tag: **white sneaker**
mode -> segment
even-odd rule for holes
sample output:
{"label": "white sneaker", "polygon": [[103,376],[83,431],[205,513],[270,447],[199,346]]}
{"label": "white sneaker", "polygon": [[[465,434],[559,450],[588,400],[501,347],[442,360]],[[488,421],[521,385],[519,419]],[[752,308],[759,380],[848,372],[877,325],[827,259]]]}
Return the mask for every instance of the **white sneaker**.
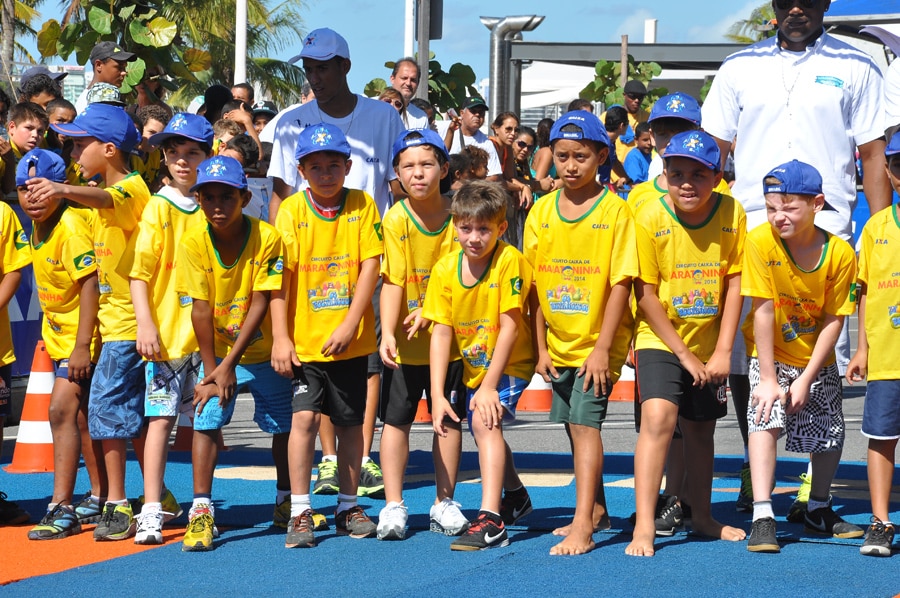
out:
{"label": "white sneaker", "polygon": [[401,540],[405,538],[408,515],[407,508],[403,502],[389,502],[381,511],[379,515],[376,536],[380,540]]}
{"label": "white sneaker", "polygon": [[461,504],[449,498],[444,498],[441,502],[432,506],[430,510],[430,530],[439,533],[450,536],[457,536],[468,530],[469,522],[460,510]]}
{"label": "white sneaker", "polygon": [[137,521],[137,529],[134,541],[135,544],[144,545],[155,545],[162,544],[163,540],[161,530],[163,524],[164,514],[161,510],[155,510],[139,513],[135,518]]}
{"label": "white sneaker", "polygon": [[[210,513],[215,521],[215,508],[211,501],[208,505]],[[219,535],[219,531],[214,523],[213,528],[213,537],[218,539]],[[188,521],[192,520],[194,516],[194,508],[193,505],[189,511]]]}

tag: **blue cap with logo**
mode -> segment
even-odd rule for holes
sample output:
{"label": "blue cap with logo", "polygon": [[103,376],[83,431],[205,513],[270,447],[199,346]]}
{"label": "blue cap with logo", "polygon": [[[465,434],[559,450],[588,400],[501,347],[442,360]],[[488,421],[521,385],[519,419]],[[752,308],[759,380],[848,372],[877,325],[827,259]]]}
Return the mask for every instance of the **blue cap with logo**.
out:
{"label": "blue cap with logo", "polygon": [[677,118],[686,120],[698,126],[701,124],[701,110],[699,104],[696,99],[687,94],[678,92],[659,98],[654,104],[649,115],[648,122],[660,118]]}
{"label": "blue cap with logo", "polygon": [[295,153],[295,158],[298,162],[307,155],[317,152],[329,151],[339,153],[349,158],[351,154],[351,147],[343,132],[337,125],[328,123],[319,123],[306,127],[299,135]]}
{"label": "blue cap with logo", "polygon": [[718,172],[720,168],[721,153],[715,139],[705,132],[696,130],[682,132],[673,136],[665,150],[664,156],[665,160],[675,157],[683,157],[697,161],[713,171]]}
{"label": "blue cap with logo", "polygon": [[103,143],[112,143],[120,150],[127,153],[132,151],[140,142],[141,136],[137,129],[133,120],[122,107],[101,103],[91,103],[70,123],[50,124],[51,128],[59,133],[72,137],[94,137]]}
{"label": "blue cap with logo", "polygon": [[900,153],[900,134],[895,133],[891,138],[890,142],[886,145],[885,156],[889,157]]}
{"label": "blue cap with logo", "polygon": [[197,171],[198,175],[196,183],[190,188],[190,192],[194,192],[201,186],[208,183],[220,183],[241,190],[247,190],[248,184],[242,165],[236,159],[226,156],[215,156],[204,161],[198,166]]}
{"label": "blue cap with logo", "polygon": [[[45,178],[51,181],[61,183],[66,181],[66,164],[58,154],[48,150],[35,148],[24,155],[19,161],[16,168],[16,186],[24,186],[28,180],[34,178]],[[33,166],[35,170],[33,175],[28,173]]]}
{"label": "blue cap with logo", "polygon": [[433,147],[443,156],[445,160],[449,161],[449,155],[443,140],[438,133],[430,129],[411,129],[401,133],[393,144],[392,153],[392,161],[396,164],[399,154],[408,148],[425,145],[429,145]]}
{"label": "blue cap with logo", "polygon": [[806,195],[817,195],[823,193],[823,180],[816,168],[808,164],[795,159],[789,162],[779,165],[766,174],[763,181],[763,194],[772,193]]}
{"label": "blue cap with logo", "polygon": [[200,116],[195,114],[182,112],[174,115],[165,126],[164,130],[150,137],[150,143],[156,147],[166,139],[173,137],[181,137],[201,143],[205,143],[211,147],[215,136],[214,131],[208,120],[204,116]]}
{"label": "blue cap with logo", "polygon": [[[550,138],[551,142],[558,140],[588,140],[600,143],[606,146],[610,146],[610,140],[605,128],[597,116],[590,112],[583,110],[577,110],[566,113],[556,121],[551,129]],[[577,131],[561,131],[566,125],[575,125],[581,130]]]}

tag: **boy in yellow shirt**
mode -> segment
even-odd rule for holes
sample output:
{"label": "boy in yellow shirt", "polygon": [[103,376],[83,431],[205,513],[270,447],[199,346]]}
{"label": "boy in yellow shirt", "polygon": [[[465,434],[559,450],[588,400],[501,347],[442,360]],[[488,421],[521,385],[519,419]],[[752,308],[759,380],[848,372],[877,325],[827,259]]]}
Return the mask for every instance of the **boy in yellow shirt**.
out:
{"label": "boy in yellow shirt", "polygon": [[46,113],[41,106],[31,102],[14,104],[9,110],[8,117],[10,121],[0,124],[6,129],[8,140],[0,138],[0,194],[11,193],[16,186],[16,167],[18,162],[26,152],[41,146],[49,122]]}
{"label": "boy in yellow shirt", "polygon": [[514,420],[516,405],[535,369],[528,313],[528,295],[532,283],[531,268],[517,249],[499,240],[506,228],[507,193],[500,184],[483,181],[469,181],[454,196],[451,212],[461,249],[443,257],[433,267],[421,317],[434,322],[430,350],[433,427],[440,436],[447,435],[442,418],[459,419],[445,393],[447,374],[453,343],[458,346],[463,362],[463,382],[467,388],[468,423],[478,446],[482,483],[482,500],[479,514],[463,535],[451,543],[451,550],[472,551],[509,545],[508,533],[501,512],[504,489],[510,499],[515,498],[522,517],[531,508],[531,500],[515,469],[511,452],[502,435],[502,421]]}
{"label": "boy in yellow shirt", "polygon": [[[389,392],[382,401],[380,417],[384,423],[381,441],[381,464],[384,474],[386,506],[380,511],[377,532],[378,539],[403,539],[406,533],[407,509],[402,496],[403,482],[409,454],[409,433],[421,398],[424,392],[431,407],[429,355],[430,335],[429,322],[422,318],[422,307],[432,268],[439,257],[458,250],[450,213],[450,199],[440,194],[441,179],[448,175],[449,157],[440,135],[429,129],[403,131],[394,144],[393,166],[409,197],[393,205],[385,216],[382,228],[385,250],[381,268],[383,283],[381,298],[382,336],[380,354],[386,367],[385,376],[389,383]],[[468,521],[460,510],[460,504],[453,500],[462,445],[461,424],[433,410],[436,425],[446,430],[444,435],[435,434],[432,451],[435,464],[436,498],[430,512],[430,530],[449,535],[459,535],[467,527]],[[450,361],[445,392],[457,418],[465,416],[464,402],[465,388],[462,384],[462,364],[457,350]]]}
{"label": "boy in yellow shirt", "polygon": [[[32,540],[59,539],[81,531],[81,524],[91,521],[82,505],[73,506],[72,499],[77,472],[79,455],[83,453],[91,484],[91,495],[101,496],[106,483],[99,458],[101,449],[99,442],[92,442],[83,423],[86,415],[91,376],[99,351],[99,339],[96,323],[98,301],[96,264],[89,226],[78,210],[70,209],[61,197],[37,198],[33,190],[41,188],[45,181],[65,181],[65,165],[59,156],[47,150],[35,149],[24,155],[17,168],[16,180],[20,204],[33,222],[31,245],[37,294],[44,315],[42,333],[49,356],[54,360],[56,378],[51,396],[50,423],[54,441],[54,491],[46,516],[27,535]],[[96,517],[98,510],[92,510],[91,517]]]}
{"label": "boy in yellow shirt", "polygon": [[641,207],[635,215],[641,276],[635,281],[636,316],[635,359],[641,411],[641,427],[635,452],[636,523],[632,541],[626,548],[626,555],[653,556],[656,528],[654,519],[666,453],[677,423],[681,426],[687,467],[687,487],[693,511],[693,532],[734,542],[744,539],[744,532],[713,520],[710,509],[716,420],[727,414],[725,387],[730,366],[731,348],[739,321],[741,259],[746,228],[743,208],[731,197],[713,191],[721,179],[719,150],[714,139],[701,131],[689,131],[672,136],[664,154],[668,194]]}
{"label": "boy in yellow shirt", "polygon": [[144,499],[134,540],[136,544],[162,544],[161,526],[166,517],[173,518],[181,514],[180,506],[174,513],[163,513],[164,476],[171,432],[178,414],[183,411],[189,413],[200,362],[197,343],[191,323],[190,297],[182,297],[176,292],[177,252],[185,231],[204,222],[204,217],[191,189],[197,180],[197,167],[210,155],[213,138],[212,128],[204,117],[180,112],[173,117],[162,131],[151,138],[150,143],[164,153],[170,183],[151,196],[142,213],[135,239],[134,258],[130,273],[130,288],[137,324],[136,350],[145,360],[147,386],[144,401],[144,415],[147,420],[147,430],[144,443]]}
{"label": "boy in yellow shirt", "polygon": [[217,156],[200,163],[196,184],[192,188],[208,222],[185,232],[178,252],[177,291],[191,300],[191,317],[202,360],[201,380],[194,391],[195,416],[192,455],[194,474],[194,502],[183,544],[183,551],[211,550],[215,530],[211,496],[213,476],[217,460],[219,430],[231,420],[237,394],[241,387],[248,386],[256,406],[254,419],[263,431],[280,437],[281,442],[273,444],[273,455],[278,444],[286,448],[291,417],[291,386],[289,381],[275,373],[270,363],[272,336],[268,306],[270,293],[281,289],[283,263],[281,238],[273,226],[241,214],[251,197],[242,166],[233,158]]}
{"label": "boy in yellow shirt", "polygon": [[[897,285],[896,249],[900,242],[900,220],[898,206],[894,204],[872,216],[863,229],[860,243],[858,280],[859,322],[858,350],[849,363],[845,378],[851,384],[868,377],[861,432],[868,438],[867,464],[869,489],[872,508],[872,520],[860,551],[863,555],[890,556],[895,529],[889,518],[896,448],[900,433],[900,366],[895,358],[900,326],[900,292]],[[887,173],[895,191],[900,189],[900,136],[894,134],[885,151]]]}
{"label": "boy in yellow shirt", "polygon": [[95,250],[100,294],[98,317],[103,344],[92,383],[88,417],[91,438],[102,441],[104,460],[109,481],[108,496],[94,534],[95,540],[123,540],[135,535],[135,525],[132,508],[125,495],[125,469],[127,440],[139,438],[143,422],[144,367],[135,345],[137,330],[128,277],[134,257],[134,236],[141,213],[149,198],[147,186],[138,174],[129,170],[129,155],[141,138],[131,118],[122,107],[93,102],[72,123],[50,125],[54,130],[71,138],[73,142],[72,160],[78,164],[85,181],[98,176],[102,179],[102,186],[83,186],[53,183],[42,187],[39,192],[46,197],[65,197],[93,210],[92,236]]}
{"label": "boy in yellow shirt", "polygon": [[753,299],[753,309],[743,326],[750,362],[751,401],[747,412],[751,474],[753,479],[753,522],[747,550],[754,552],[780,552],[771,500],[778,438],[786,433],[785,449],[792,452],[811,453],[812,485],[804,521],[807,531],[842,538],[862,537],[863,529],[845,521],[831,509],[830,487],[840,460],[845,435],[841,381],[835,361],[834,348],[846,316],[851,315],[855,306],[856,258],[850,244],[814,226],[815,214],[828,206],[822,192],[822,178],[814,166],[795,160],[772,169],[762,181],[768,221],[749,232],[745,249],[742,294]]}
{"label": "boy in yellow shirt", "polygon": [[286,548],[315,546],[313,512],[310,505],[309,486],[319,420],[325,414],[334,424],[338,440],[338,466],[339,488],[335,522],[338,534],[361,538],[375,534],[376,526],[356,503],[363,449],[363,425],[366,403],[368,356],[377,350],[372,299],[383,249],[377,207],[365,192],[342,187],[351,166],[349,143],[338,125],[322,123],[308,126],[299,137],[295,154],[299,171],[310,187],[283,200],[275,221],[284,241],[285,269],[281,290],[271,301],[273,332],[272,363],[277,373],[293,379],[292,422],[289,443],[289,460],[291,480],[291,519],[285,541]]}
{"label": "boy in yellow shirt", "polygon": [[572,111],[557,120],[549,134],[554,162],[563,187],[534,205],[525,223],[524,252],[533,269],[539,307],[533,310],[537,353],[536,372],[553,385],[551,420],[564,424],[572,442],[576,484],[576,507],[572,525],[556,532],[567,536],[551,550],[551,554],[583,554],[593,549],[592,532],[608,515],[597,491],[602,482],[603,448],[600,430],[607,411],[608,397],[625,361],[631,338],[630,318],[625,318],[633,278],[638,276],[638,259],[633,218],[629,207],[596,181],[595,173],[610,151],[610,140],[597,117],[586,111]]}

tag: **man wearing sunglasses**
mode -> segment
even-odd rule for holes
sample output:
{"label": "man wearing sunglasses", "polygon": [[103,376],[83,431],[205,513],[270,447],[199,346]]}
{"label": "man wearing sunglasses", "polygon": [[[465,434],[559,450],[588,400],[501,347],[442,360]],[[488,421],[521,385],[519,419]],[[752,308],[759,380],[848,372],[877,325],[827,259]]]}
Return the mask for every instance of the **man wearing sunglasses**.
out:
{"label": "man wearing sunglasses", "polygon": [[[703,128],[717,139],[724,162],[734,142],[735,179],[733,193],[746,209],[748,230],[766,221],[766,208],[761,181],[773,166],[796,159],[813,165],[822,176],[825,199],[834,209],[817,213],[816,225],[848,241],[852,231],[852,212],[857,199],[854,153],[858,149],[863,169],[863,189],[872,214],[891,204],[891,190],[884,166],[883,76],[869,55],[829,35],[823,28],[823,19],[830,6],[831,0],[772,0],[772,4],[778,25],[776,36],[757,43],[726,58],[716,76],[702,110]],[[738,418],[745,418],[750,391],[746,353],[740,333],[733,349],[730,381]],[[828,501],[831,480],[840,458],[840,450],[814,455],[813,463],[825,457],[827,467],[816,467],[809,492],[809,503]],[[843,376],[850,358],[848,319],[836,348],[838,369]],[[796,501],[787,518],[801,524],[807,516],[807,503]]]}

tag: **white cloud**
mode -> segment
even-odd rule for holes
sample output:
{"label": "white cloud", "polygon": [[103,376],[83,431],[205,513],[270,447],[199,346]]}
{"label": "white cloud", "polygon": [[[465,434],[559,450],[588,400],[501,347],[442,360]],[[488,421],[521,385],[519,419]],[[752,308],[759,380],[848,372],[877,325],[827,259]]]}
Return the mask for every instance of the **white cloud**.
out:
{"label": "white cloud", "polygon": [[724,37],[730,28],[735,22],[746,19],[750,16],[753,10],[765,3],[763,0],[750,0],[730,14],[723,17],[715,23],[709,25],[692,27],[690,31],[690,38],[696,42],[705,42],[710,43],[726,41]]}
{"label": "white cloud", "polygon": [[644,24],[645,20],[655,18],[651,11],[644,9],[639,9],[621,23],[616,29],[614,37],[611,42],[619,42],[622,35],[629,35],[629,42],[638,43],[642,43],[644,34]]}

